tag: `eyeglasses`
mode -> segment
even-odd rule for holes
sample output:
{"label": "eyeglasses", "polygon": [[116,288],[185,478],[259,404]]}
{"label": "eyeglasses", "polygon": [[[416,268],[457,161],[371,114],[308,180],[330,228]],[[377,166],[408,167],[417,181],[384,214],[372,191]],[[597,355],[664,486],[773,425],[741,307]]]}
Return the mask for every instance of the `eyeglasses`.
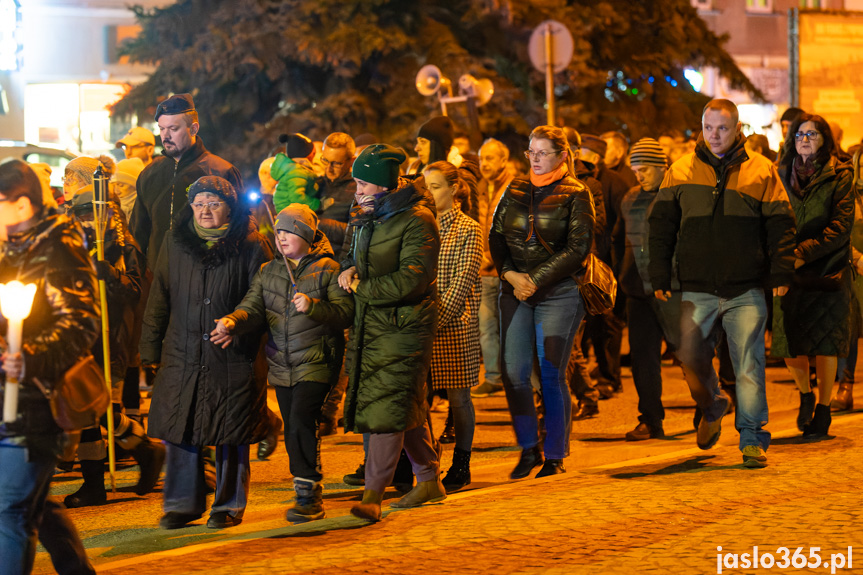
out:
{"label": "eyeglasses", "polygon": [[541,150],[536,152],[529,150],[524,151],[525,158],[529,160],[536,158],[543,160],[548,156],[560,153],[560,150],[556,150],[550,151]]}
{"label": "eyeglasses", "polygon": [[332,165],[334,168],[338,169],[342,167],[347,163],[345,162],[332,162],[324,157],[321,157],[321,162],[324,166],[328,166]]}
{"label": "eyeglasses", "polygon": [[65,175],[61,177],[61,182],[65,184],[67,183],[71,183],[73,180],[74,176],[70,175],[71,176],[65,176]]}
{"label": "eyeglasses", "polygon": [[796,132],[795,135],[796,140],[803,140],[804,137],[806,137],[810,140],[814,140],[822,134],[816,131],[808,131],[806,132]]}
{"label": "eyeglasses", "polygon": [[200,210],[206,206],[211,210],[216,210],[226,202],[214,201],[215,202],[199,203],[194,203],[190,204],[193,209]]}

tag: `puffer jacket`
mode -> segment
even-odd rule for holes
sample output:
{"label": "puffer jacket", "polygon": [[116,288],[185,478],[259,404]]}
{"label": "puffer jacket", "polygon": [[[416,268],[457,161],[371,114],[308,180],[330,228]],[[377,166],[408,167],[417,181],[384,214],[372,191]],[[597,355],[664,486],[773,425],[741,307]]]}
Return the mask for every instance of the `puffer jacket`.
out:
{"label": "puffer jacket", "polygon": [[313,210],[317,212],[320,208],[320,202],[316,180],[316,175],[309,162],[305,159],[298,161],[288,157],[283,152],[276,155],[271,168],[271,177],[278,181],[273,197],[274,205],[277,213],[292,203],[301,203],[309,206]]}
{"label": "puffer jacket", "polygon": [[438,323],[437,288],[436,282],[440,239],[433,201],[421,176],[412,180],[400,179],[398,188],[383,197],[373,213],[363,214],[356,208],[352,214],[348,257],[342,263],[342,269],[356,268],[360,281],[355,293],[355,317],[348,343],[347,366],[349,377],[344,410],[346,431],[381,433],[401,432],[422,425],[427,418],[426,387],[433,345]]}
{"label": "puffer jacket", "polygon": [[[579,271],[592,246],[595,214],[591,194],[585,185],[569,176],[538,189],[525,179],[514,179],[500,201],[493,220],[489,241],[490,250],[497,270],[501,277],[508,271],[527,273],[539,289],[553,285]],[[549,253],[540,241],[538,235],[551,247],[553,254]]]}
{"label": "puffer jacket", "polygon": [[254,376],[254,363],[260,349],[260,337],[251,336],[238,337],[225,349],[208,341],[216,320],[232,312],[242,300],[262,265],[271,259],[272,253],[266,240],[256,231],[246,209],[239,208],[232,210],[229,231],[211,249],[194,231],[191,208],[187,205],[163,245],[157,264],[144,318],[140,347],[142,363],[161,365],[156,376],[149,418],[148,435],[174,443],[199,446],[214,445],[240,445],[256,443],[265,436],[267,430],[265,381]]}
{"label": "puffer jacket", "polygon": [[667,171],[649,216],[649,270],[651,286],[656,290],[671,290],[673,273],[672,262],[676,250],[678,266],[676,273],[683,291],[707,293],[733,299],[750,289],[789,286],[793,275],[795,224],[794,214],[775,168],[760,153],[749,156],[744,147],[745,139],[742,135],[721,159],[712,154],[700,135],[695,151],[680,158]]}
{"label": "puffer jacket", "polygon": [[[16,279],[25,284],[35,283],[37,288],[30,315],[23,322],[22,349],[25,365],[25,378],[20,382],[18,420],[10,424],[0,423],[0,438],[9,438],[30,448],[58,451],[61,431],[54,421],[48,401],[32,380],[37,379],[49,388],[80,359],[87,355],[100,332],[100,315],[95,272],[85,247],[83,230],[79,224],[66,215],[50,209],[39,222],[25,232],[11,235],[0,252],[0,283],[6,283]],[[0,316],[0,333],[6,334],[7,324],[6,319]]]}
{"label": "puffer jacket", "polygon": [[[109,337],[112,378],[116,381],[125,379],[127,368],[133,360],[133,338],[137,332],[136,319],[138,308],[146,279],[146,266],[139,248],[128,229],[125,217],[115,201],[109,201],[107,224],[104,236],[104,261],[111,265],[113,272],[106,280],[107,303],[109,322]],[[93,207],[93,185],[79,191],[69,204],[68,211],[83,227],[90,256],[93,262],[97,262],[96,234]],[[91,351],[99,364],[103,364],[102,338],[101,334]]]}
{"label": "puffer jacket", "polygon": [[[233,334],[240,335],[269,328],[269,336],[266,349],[269,367],[268,381],[271,385],[289,387],[301,382],[334,384],[341,368],[340,361],[344,344],[344,330],[352,323],[354,312],[353,297],[338,286],[339,265],[334,261],[330,244],[325,235],[318,229],[308,255],[302,258],[293,272],[297,282],[296,289],[292,288],[284,257],[279,256],[263,266],[253,281],[249,291],[235,311],[227,316],[236,322]],[[307,313],[299,313],[290,301],[297,292],[311,297],[312,305]]]}

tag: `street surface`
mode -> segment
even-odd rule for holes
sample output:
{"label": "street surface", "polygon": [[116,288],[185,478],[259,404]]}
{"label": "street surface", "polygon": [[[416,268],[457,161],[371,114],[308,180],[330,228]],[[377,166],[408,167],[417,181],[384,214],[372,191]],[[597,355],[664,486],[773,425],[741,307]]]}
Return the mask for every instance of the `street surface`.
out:
{"label": "street surface", "polygon": [[[863,459],[860,452],[863,412],[835,414],[828,439],[804,443],[795,425],[799,395],[785,368],[768,368],[769,429],[774,435],[767,469],[743,469],[732,416],[725,418],[721,441],[709,451],[698,450],[692,425],[693,404],[678,367],[664,364],[667,439],[628,443],[622,436],[637,424],[637,398],[628,368],[624,368],[624,392],[600,404],[600,416],[572,424],[572,453],[566,460],[567,473],[542,479],[508,480],[518,456],[503,395],[474,400],[478,414],[472,466],[473,484],[438,504],[411,510],[388,511],[386,504],[399,496],[392,488],[386,493],[383,521],[371,525],[349,515],[363,488],[344,485],[341,478],[362,463],[362,436],[341,434],[323,438],[325,520],[298,525],[287,524],[283,515],[293,502],[293,489],[283,446],[266,462],[253,461],[250,502],[242,525],[217,532],[206,527],[206,516],[185,529],[167,531],[157,528],[161,512],[161,483],[156,492],[140,498],[130,490],[137,479],[136,466],[118,470],[118,491],[105,506],[69,510],[99,573],[169,574],[174,573],[243,574],[288,573],[343,574],[482,573],[582,573],[661,574],[756,573],[832,573],[863,573]],[[57,476],[51,493],[60,497],[76,490],[81,482],[77,472]],[[47,554],[40,548],[34,573],[54,573]],[[453,445],[445,445],[443,468],[449,468]],[[436,432],[440,432],[445,414],[433,414]],[[760,567],[745,569],[757,553]],[[863,406],[863,392],[857,391],[856,403]]]}

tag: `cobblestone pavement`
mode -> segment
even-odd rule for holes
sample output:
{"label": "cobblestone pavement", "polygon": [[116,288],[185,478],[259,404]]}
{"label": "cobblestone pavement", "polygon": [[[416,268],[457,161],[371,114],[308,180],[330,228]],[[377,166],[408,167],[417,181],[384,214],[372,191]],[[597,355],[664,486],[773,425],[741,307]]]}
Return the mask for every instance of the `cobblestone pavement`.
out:
{"label": "cobblestone pavement", "polygon": [[[254,462],[251,502],[242,525],[219,532],[206,529],[203,520],[185,529],[164,532],[155,526],[160,514],[160,493],[141,498],[126,492],[110,495],[110,505],[70,511],[100,573],[313,573],[317,574],[386,573],[717,573],[717,551],[742,555],[758,545],[760,559],[770,552],[775,562],[772,569],[733,569],[733,556],[724,557],[723,573],[774,571],[829,573],[831,554],[841,554],[846,567],[835,572],[863,572],[863,458],[860,453],[863,412],[835,415],[830,438],[815,442],[802,442],[794,425],[798,395],[783,369],[768,370],[772,441],[767,469],[743,469],[732,416],[725,419],[722,440],[709,452],[697,449],[691,423],[692,403],[676,368],[664,367],[667,439],[626,444],[621,435],[637,423],[632,379],[625,380],[623,393],[602,404],[599,418],[573,424],[573,453],[566,461],[568,473],[552,477],[511,482],[506,479],[517,456],[502,396],[477,400],[478,426],[471,486],[442,503],[411,510],[387,511],[386,504],[398,495],[388,491],[383,522],[369,525],[349,515],[349,509],[361,491],[342,484],[339,477],[362,461],[360,437],[343,435],[324,438],[326,520],[291,526],[282,518],[293,497],[282,451],[267,462]],[[811,548],[820,547],[817,569],[783,568],[783,547],[788,547],[789,563],[798,547],[809,562]],[[70,473],[54,485],[56,494],[72,492],[80,482]],[[52,572],[46,553],[38,553],[36,574]],[[119,485],[130,486],[136,477],[134,468],[120,472]],[[443,459],[446,468],[452,453],[449,445]]]}

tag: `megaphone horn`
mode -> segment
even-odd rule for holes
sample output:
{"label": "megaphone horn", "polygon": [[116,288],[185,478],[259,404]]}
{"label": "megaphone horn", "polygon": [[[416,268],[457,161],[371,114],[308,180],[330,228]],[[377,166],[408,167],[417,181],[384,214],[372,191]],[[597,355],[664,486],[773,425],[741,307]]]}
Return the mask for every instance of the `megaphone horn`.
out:
{"label": "megaphone horn", "polygon": [[465,74],[460,77],[459,82],[459,92],[463,95],[473,97],[476,101],[477,106],[482,106],[490,100],[494,93],[494,89],[492,81],[488,79],[484,79],[478,80],[470,74]]}
{"label": "megaphone horn", "polygon": [[416,75],[416,87],[419,93],[424,96],[431,96],[438,92],[441,86],[443,77],[440,69],[431,63],[422,67]]}

